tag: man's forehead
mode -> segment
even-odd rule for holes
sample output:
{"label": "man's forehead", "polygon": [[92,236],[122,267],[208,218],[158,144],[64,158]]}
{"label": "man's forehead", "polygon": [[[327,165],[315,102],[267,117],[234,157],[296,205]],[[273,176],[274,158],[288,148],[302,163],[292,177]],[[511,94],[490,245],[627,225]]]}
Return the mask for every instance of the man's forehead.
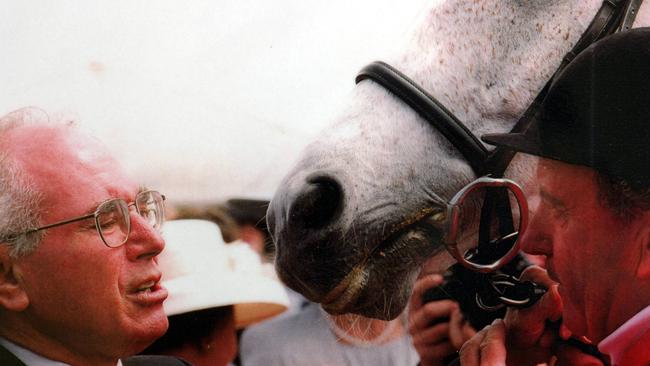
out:
{"label": "man's forehead", "polygon": [[103,153],[108,154],[107,149],[97,140],[91,136],[84,133],[73,126],[69,125],[47,124],[37,124],[20,126],[7,131],[3,136],[3,144],[6,149],[20,157],[23,155],[34,155],[46,150],[52,153],[57,153],[52,157],[60,157],[59,155],[63,153],[77,153],[86,154],[91,153],[96,154]]}
{"label": "man's forehead", "polygon": [[595,190],[596,174],[594,170],[583,166],[570,164],[550,159],[540,159],[537,170],[537,181],[539,185],[539,189],[548,197],[562,197],[566,200],[571,200],[582,196],[588,191]]}
{"label": "man's forehead", "polygon": [[120,196],[134,194],[138,186],[127,177],[119,163],[112,157],[108,149],[98,140],[73,126],[63,125],[30,125],[16,128],[3,136],[3,145],[31,177],[40,189],[47,190],[51,189],[64,191],[66,186],[77,186],[71,192],[82,190],[86,187],[100,186],[112,193]]}
{"label": "man's forehead", "polygon": [[540,177],[563,179],[572,178],[593,178],[595,173],[593,169],[584,166],[566,163],[561,161],[544,158],[540,158],[539,161],[537,170]]}

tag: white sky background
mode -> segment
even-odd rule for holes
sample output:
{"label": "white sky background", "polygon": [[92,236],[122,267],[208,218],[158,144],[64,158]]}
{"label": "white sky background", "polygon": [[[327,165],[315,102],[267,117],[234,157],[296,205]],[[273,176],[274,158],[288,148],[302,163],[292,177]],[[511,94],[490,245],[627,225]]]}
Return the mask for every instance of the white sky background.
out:
{"label": "white sky background", "polygon": [[386,57],[403,46],[426,0],[324,1],[307,0],[93,1],[26,1],[0,0],[0,115],[28,105],[41,107],[49,113],[72,116],[104,141],[110,143],[129,171],[145,183],[162,191],[174,201],[209,201],[234,197],[269,198],[302,149],[327,123],[353,87],[355,73],[368,62]]}

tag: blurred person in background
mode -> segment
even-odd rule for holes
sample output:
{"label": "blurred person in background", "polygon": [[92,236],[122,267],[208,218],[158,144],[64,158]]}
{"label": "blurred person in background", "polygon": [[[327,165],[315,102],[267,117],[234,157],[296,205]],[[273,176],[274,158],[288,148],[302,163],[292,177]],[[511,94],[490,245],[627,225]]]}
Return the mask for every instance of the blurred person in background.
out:
{"label": "blurred person in background", "polygon": [[222,208],[234,219],[238,226],[239,230],[239,238],[250,245],[254,250],[260,254],[265,262],[273,262],[274,258],[275,248],[271,238],[268,232],[266,221],[266,214],[269,204],[269,200],[242,198],[233,198],[226,201]]}
{"label": "blurred person in background", "polygon": [[169,331],[143,352],[147,354],[160,354],[177,356],[197,366],[225,366],[231,364],[237,353],[237,330],[281,313],[286,310],[289,302],[282,285],[269,268],[263,265],[255,252],[242,242],[236,242],[226,245],[216,224],[203,220],[176,220],[168,222],[163,235],[167,243],[166,251],[159,256],[158,262],[163,272],[162,283],[168,290],[169,296],[164,305],[165,311],[169,318]]}
{"label": "blurred person in background", "polygon": [[365,318],[354,315],[328,315],[317,303],[308,303],[292,315],[280,317],[246,329],[241,338],[241,358],[243,366],[328,366],[332,365],[343,366],[415,366],[418,362],[417,354],[406,331],[404,315],[390,321]]}
{"label": "blurred person in background", "polygon": [[[268,270],[274,271],[272,263],[274,262],[274,245],[267,230],[265,216],[269,201],[267,200],[240,198],[234,198],[220,203],[198,204],[191,204],[177,205],[174,209],[176,219],[201,219],[210,221],[218,225],[226,243],[240,240],[251,246],[254,251],[258,253]],[[290,302],[289,309],[280,316],[287,316],[298,311],[309,302],[300,294],[285,286],[285,290],[289,296]]]}
{"label": "blurred person in background", "polygon": [[206,204],[192,204],[178,205],[175,210],[175,217],[180,219],[185,218],[201,219],[211,221],[220,226],[224,239],[228,243],[236,240],[240,240],[250,245],[252,249],[260,255],[264,262],[273,262],[274,247],[267,230],[265,217],[269,202],[268,200],[236,198],[222,202]]}
{"label": "blurred person in background", "polygon": [[223,241],[227,244],[235,241],[241,239],[239,225],[235,220],[227,211],[222,203],[211,203],[207,204],[193,204],[173,205],[173,216],[170,216],[170,219],[191,219],[206,220],[217,224],[220,230]]}

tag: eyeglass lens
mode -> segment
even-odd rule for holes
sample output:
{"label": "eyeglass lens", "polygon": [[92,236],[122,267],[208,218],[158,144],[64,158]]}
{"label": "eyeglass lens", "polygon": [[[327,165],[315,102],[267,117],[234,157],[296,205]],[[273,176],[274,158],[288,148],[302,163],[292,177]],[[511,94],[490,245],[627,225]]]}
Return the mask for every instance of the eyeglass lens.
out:
{"label": "eyeglass lens", "polygon": [[162,195],[156,191],[147,191],[139,194],[136,198],[135,204],[138,213],[155,229],[159,231],[164,221],[164,208]]}
{"label": "eyeglass lens", "polygon": [[[101,237],[105,244],[110,247],[117,247],[125,243],[128,239],[131,224],[128,205],[123,199],[113,199],[103,203],[98,207],[96,217],[96,224]],[[155,191],[146,191],[138,194],[135,201],[136,210],[155,230],[160,230],[164,221],[164,200],[161,194]]]}
{"label": "eyeglass lens", "polygon": [[101,237],[107,246],[112,247],[116,247],[122,245],[127,239],[130,232],[130,222],[128,210],[128,207],[125,201],[120,199],[112,199],[114,200],[107,201],[100,205],[97,210],[96,221],[97,227]]}
{"label": "eyeglass lens", "polygon": [[516,196],[511,190],[505,187],[493,187],[483,186],[472,189],[458,205],[459,215],[459,236],[456,241],[459,252],[470,264],[489,265],[504,257],[517,242],[520,225],[521,212]]}

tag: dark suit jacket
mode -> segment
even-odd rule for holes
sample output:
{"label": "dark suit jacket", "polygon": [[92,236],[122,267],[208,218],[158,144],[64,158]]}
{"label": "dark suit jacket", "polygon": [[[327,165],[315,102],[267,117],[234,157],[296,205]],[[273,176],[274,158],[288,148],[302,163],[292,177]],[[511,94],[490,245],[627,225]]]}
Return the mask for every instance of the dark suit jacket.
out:
{"label": "dark suit jacket", "polygon": [[26,366],[26,365],[5,348],[1,346],[0,347],[0,365],[5,366]]}
{"label": "dark suit jacket", "polygon": [[[178,358],[167,356],[134,356],[122,360],[123,366],[192,366],[185,361]],[[0,365],[3,366],[27,366],[26,365],[5,348],[0,345]]]}
{"label": "dark suit jacket", "polygon": [[165,366],[192,366],[191,364],[179,358],[168,356],[143,355],[141,356],[133,356],[122,360],[123,366],[158,366],[156,365]]}

